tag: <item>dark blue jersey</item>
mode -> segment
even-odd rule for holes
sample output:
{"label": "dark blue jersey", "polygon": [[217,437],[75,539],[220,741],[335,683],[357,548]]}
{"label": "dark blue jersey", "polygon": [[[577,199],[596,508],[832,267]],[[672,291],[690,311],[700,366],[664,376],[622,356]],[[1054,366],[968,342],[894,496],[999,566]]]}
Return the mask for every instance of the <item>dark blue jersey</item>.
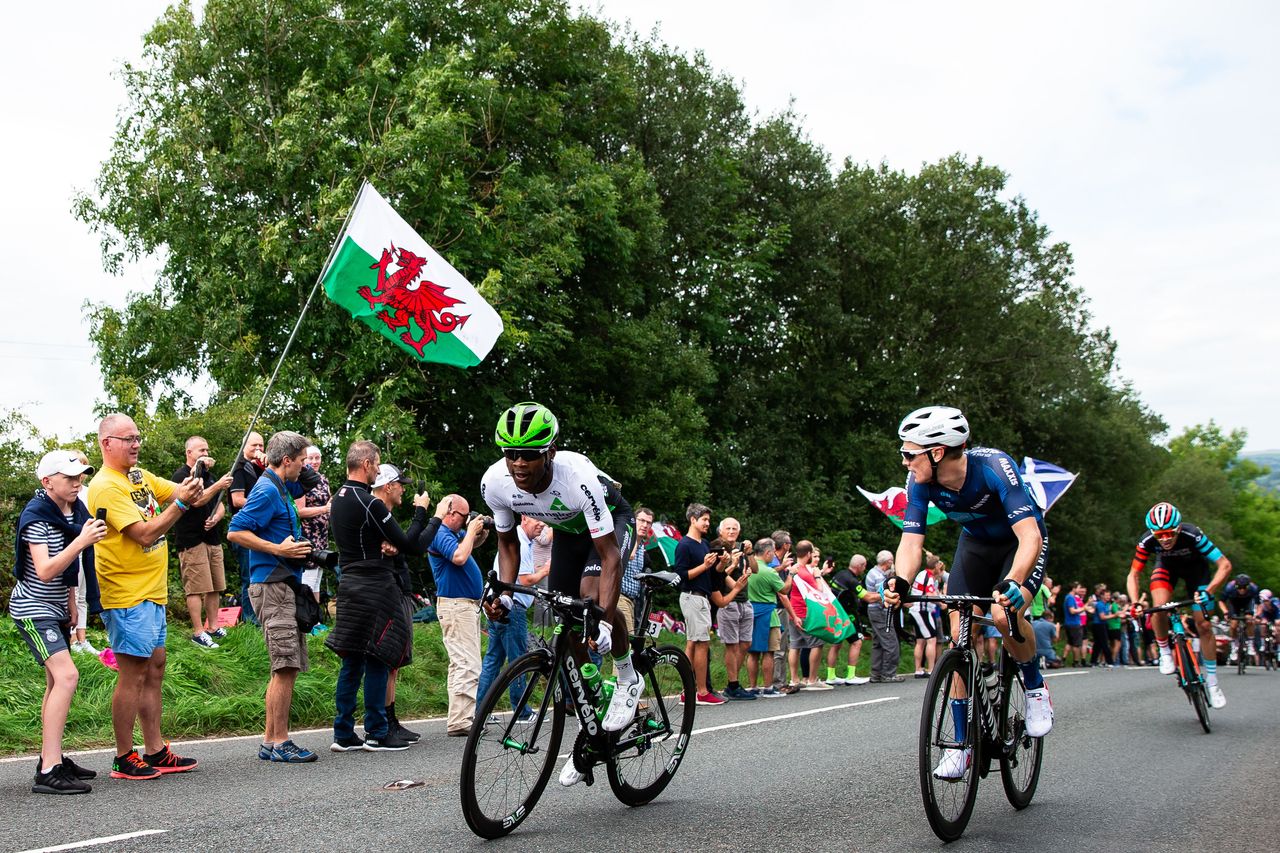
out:
{"label": "dark blue jersey", "polygon": [[1260,601],[1260,589],[1256,583],[1240,585],[1233,579],[1227,583],[1222,593],[1223,600],[1230,602],[1238,608],[1256,608]]}
{"label": "dark blue jersey", "polygon": [[1154,534],[1149,532],[1139,541],[1131,566],[1132,571],[1141,572],[1153,554],[1156,558],[1156,565],[1176,574],[1188,571],[1197,572],[1206,568],[1224,555],[1217,547],[1197,526],[1184,522],[1180,525],[1178,535],[1172,547],[1167,550],[1160,546]]}
{"label": "dark blue jersey", "polygon": [[968,461],[965,483],[956,492],[932,482],[925,484],[917,483],[912,475],[908,475],[906,487],[907,501],[903,525],[903,532],[924,534],[929,502],[933,503],[950,519],[960,524],[966,534],[986,542],[1007,542],[1016,538],[1011,526],[1026,518],[1034,518],[1042,536],[1047,536],[1042,514],[1011,457],[999,450],[977,447],[965,451]]}

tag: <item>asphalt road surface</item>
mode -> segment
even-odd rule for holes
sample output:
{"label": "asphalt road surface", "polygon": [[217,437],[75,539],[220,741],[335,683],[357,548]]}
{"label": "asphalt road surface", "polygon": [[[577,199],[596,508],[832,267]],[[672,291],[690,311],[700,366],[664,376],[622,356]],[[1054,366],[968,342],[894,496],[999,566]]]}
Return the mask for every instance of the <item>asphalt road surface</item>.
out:
{"label": "asphalt road surface", "polygon": [[[920,800],[916,763],[916,733],[924,682],[909,680],[903,684],[865,685],[698,710],[690,751],[677,777],[656,802],[634,810],[617,802],[604,779],[594,786],[562,789],[553,778],[537,807],[514,835],[484,843],[467,829],[459,806],[458,769],[464,739],[445,738],[442,720],[419,722],[423,741],[406,752],[331,754],[328,731],[298,733],[295,740],[322,753],[314,765],[287,766],[259,761],[253,737],[174,744],[178,752],[200,759],[200,769],[144,783],[105,779],[111,752],[81,753],[80,762],[101,772],[89,796],[42,796],[29,793],[35,757],[0,760],[0,807],[7,816],[1,850],[275,851],[500,850],[528,851],[940,850],[943,846],[931,833]],[[1171,679],[1149,669],[1057,671],[1049,680],[1056,713],[1035,801],[1018,814],[1006,802],[997,772],[983,780],[967,834],[946,850],[1275,851],[1280,823],[1273,797],[1280,779],[1280,673],[1222,674],[1228,706],[1213,713],[1213,734],[1202,734],[1191,707]],[[400,791],[383,790],[387,782],[416,779],[426,784]]]}

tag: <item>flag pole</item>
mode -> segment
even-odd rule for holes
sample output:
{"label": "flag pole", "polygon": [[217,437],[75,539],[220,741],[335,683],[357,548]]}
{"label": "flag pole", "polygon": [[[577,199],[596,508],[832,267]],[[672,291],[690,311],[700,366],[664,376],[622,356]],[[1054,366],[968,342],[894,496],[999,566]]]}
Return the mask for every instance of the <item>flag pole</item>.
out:
{"label": "flag pole", "polygon": [[267,398],[274,385],[279,372],[315,296],[331,264],[354,213],[360,197],[368,183],[367,177],[362,182],[344,220],[343,224],[333,242],[326,261],[317,277],[276,364],[241,442],[235,465],[238,465],[243,458],[244,449],[248,436],[252,433]]}

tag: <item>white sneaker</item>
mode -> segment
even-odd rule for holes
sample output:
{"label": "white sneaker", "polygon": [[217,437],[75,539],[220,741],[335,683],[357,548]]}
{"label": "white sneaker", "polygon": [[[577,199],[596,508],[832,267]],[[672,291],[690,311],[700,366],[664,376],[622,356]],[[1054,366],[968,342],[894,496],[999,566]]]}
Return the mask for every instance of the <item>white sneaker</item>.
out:
{"label": "white sneaker", "polygon": [[1029,689],[1025,691],[1026,703],[1026,733],[1032,737],[1043,737],[1051,730],[1053,722],[1053,711],[1049,694],[1046,686],[1036,689]]}
{"label": "white sneaker", "polygon": [[643,685],[643,681],[639,679],[630,683],[618,683],[612,695],[611,700],[602,724],[603,730],[613,732],[620,731],[627,727],[634,718],[637,708],[637,704]]}
{"label": "white sneaker", "polygon": [[846,680],[846,684],[853,685],[859,685],[869,683],[871,678],[867,677],[858,677],[854,677]]}
{"label": "white sneaker", "polygon": [[559,777],[559,783],[565,787],[571,787],[579,783],[585,778],[585,774],[579,772],[575,766],[573,757],[571,756],[564,767]]}
{"label": "white sneaker", "polygon": [[1172,675],[1175,671],[1176,667],[1172,654],[1161,654],[1159,657],[1159,672],[1163,675]]}
{"label": "white sneaker", "polygon": [[833,689],[831,685],[821,681],[814,681],[812,682],[802,682],[801,687],[802,690],[815,690],[819,691],[824,690],[829,690]]}
{"label": "white sneaker", "polygon": [[1217,685],[1213,685],[1208,688],[1211,707],[1215,709],[1225,708],[1226,702],[1225,696],[1221,688]]}
{"label": "white sneaker", "polygon": [[942,758],[932,774],[938,779],[957,779],[962,777],[972,762],[972,748],[950,749],[944,750]]}
{"label": "white sneaker", "polygon": [[844,686],[848,683],[844,678],[835,677],[830,679],[824,680],[826,684],[833,687],[838,686]]}

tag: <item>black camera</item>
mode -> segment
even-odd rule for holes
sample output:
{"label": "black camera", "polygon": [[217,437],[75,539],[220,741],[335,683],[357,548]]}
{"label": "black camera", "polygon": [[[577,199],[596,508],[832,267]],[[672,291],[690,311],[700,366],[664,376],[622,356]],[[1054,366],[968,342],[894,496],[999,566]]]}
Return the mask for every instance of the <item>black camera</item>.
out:
{"label": "black camera", "polygon": [[339,553],[333,550],[314,548],[308,556],[309,561],[325,569],[333,570],[337,566],[339,559]]}
{"label": "black camera", "polygon": [[202,481],[205,475],[207,468],[202,458],[201,460],[196,463],[191,472],[192,476]]}
{"label": "black camera", "polygon": [[473,520],[478,517],[483,518],[482,526],[484,530],[492,530],[494,527],[494,521],[492,517],[482,515],[476,511],[472,511],[468,514],[467,521],[468,525]]}
{"label": "black camera", "polygon": [[406,459],[400,467],[401,476],[408,480],[404,485],[409,488],[412,494],[417,495],[428,491],[427,485],[425,480],[418,478],[411,478],[408,473],[409,469],[409,463]]}

